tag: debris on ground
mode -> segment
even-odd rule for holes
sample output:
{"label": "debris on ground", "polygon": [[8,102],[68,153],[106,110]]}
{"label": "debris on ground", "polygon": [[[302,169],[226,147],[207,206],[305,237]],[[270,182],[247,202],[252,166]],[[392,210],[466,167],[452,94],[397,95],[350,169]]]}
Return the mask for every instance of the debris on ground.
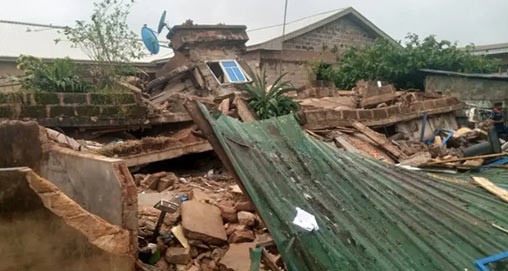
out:
{"label": "debris on ground", "polygon": [[[454,183],[431,177],[426,174],[414,172],[352,153],[338,151],[306,134],[291,115],[252,123],[243,123],[228,116],[212,117],[205,108],[190,102],[189,107],[193,117],[203,131],[213,130],[208,135],[210,141],[224,164],[231,167],[265,221],[289,270],[336,270],[339,264],[345,264],[355,270],[403,270],[415,268],[415,262],[422,263],[416,270],[474,270],[475,260],[499,253],[499,249],[508,246],[507,238],[483,238],[482,236],[501,236],[506,233],[491,225],[493,220],[502,225],[508,223],[504,214],[508,206],[485,190],[468,183]],[[451,252],[459,242],[461,247],[460,253],[438,253],[447,246]],[[250,220],[246,215],[243,224],[248,224]]]}
{"label": "debris on ground", "polygon": [[[487,159],[477,156],[501,153],[508,150],[508,144],[492,131],[492,123],[487,120],[476,123],[475,127],[459,126],[454,111],[461,108],[461,103],[456,100],[450,104],[446,104],[446,108],[441,106],[441,100],[450,98],[434,93],[396,91],[393,85],[373,82],[359,81],[352,91],[342,91],[331,88],[313,88],[303,91],[297,95],[303,108],[304,125],[312,136],[331,143],[346,151],[370,156],[389,163],[418,167],[437,167],[461,170],[477,169],[497,160],[498,162],[492,166],[500,167],[508,163],[500,160],[503,155],[496,155]],[[469,158],[463,160],[453,161],[460,158]]]}
{"label": "debris on ground", "polygon": [[[134,174],[134,178],[137,182],[139,197],[139,237],[149,241],[145,245],[156,244],[161,258],[154,265],[158,266],[160,271],[176,269],[181,270],[247,270],[250,264],[249,255],[249,249],[264,242],[271,241],[270,235],[260,217],[256,214],[254,206],[228,173],[215,174],[212,170],[201,176],[178,176],[171,172],[157,172],[149,174]],[[173,214],[166,214],[162,222],[160,234],[154,241],[154,231],[160,217],[161,211],[152,206],[160,200],[178,203],[178,210]],[[279,254],[272,248],[268,255],[275,259],[279,258]],[[170,185],[164,189],[158,189],[170,179]],[[279,268],[283,268],[282,262],[278,260]],[[145,263],[149,263],[149,256]]]}

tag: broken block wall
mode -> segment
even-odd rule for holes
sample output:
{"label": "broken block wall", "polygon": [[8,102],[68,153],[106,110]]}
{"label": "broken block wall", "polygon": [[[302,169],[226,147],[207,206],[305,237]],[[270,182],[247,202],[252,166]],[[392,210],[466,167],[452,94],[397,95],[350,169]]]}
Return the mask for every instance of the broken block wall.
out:
{"label": "broken block wall", "polygon": [[5,192],[0,194],[0,246],[0,271],[21,270],[43,271],[90,270],[100,270],[125,271],[134,270],[135,248],[130,244],[128,231],[110,224],[98,217],[87,212],[62,193],[52,184],[38,176],[28,168],[0,169],[0,191]]}

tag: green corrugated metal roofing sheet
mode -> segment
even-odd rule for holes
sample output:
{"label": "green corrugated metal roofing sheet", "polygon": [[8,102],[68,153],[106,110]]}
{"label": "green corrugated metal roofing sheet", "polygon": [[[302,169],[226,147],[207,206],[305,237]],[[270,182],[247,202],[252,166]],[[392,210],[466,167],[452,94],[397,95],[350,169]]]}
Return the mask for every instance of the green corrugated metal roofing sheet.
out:
{"label": "green corrugated metal roofing sheet", "polygon": [[[289,270],[475,270],[473,260],[508,250],[508,235],[492,227],[492,223],[508,228],[508,206],[479,188],[440,181],[423,174],[411,172],[353,154],[339,151],[309,137],[304,133],[292,116],[247,123],[225,116],[214,119],[201,107],[203,113],[211,124],[215,134],[272,235]],[[316,231],[307,232],[292,224],[296,211],[296,206],[316,216],[320,228]]]}

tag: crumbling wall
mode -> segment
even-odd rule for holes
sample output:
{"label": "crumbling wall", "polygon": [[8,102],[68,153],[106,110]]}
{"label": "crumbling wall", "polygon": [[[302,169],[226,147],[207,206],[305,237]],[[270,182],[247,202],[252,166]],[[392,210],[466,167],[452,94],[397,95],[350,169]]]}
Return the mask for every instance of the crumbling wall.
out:
{"label": "crumbling wall", "polygon": [[146,118],[147,112],[147,108],[141,104],[140,97],[130,93],[64,93],[42,92],[11,92],[9,93],[0,93],[0,120],[4,119],[19,120],[37,120],[41,125],[48,126],[57,126],[61,127],[66,126],[72,127],[79,126],[94,126],[118,124],[142,124]]}
{"label": "crumbling wall", "polygon": [[65,193],[89,212],[101,217],[110,223],[127,229],[131,234],[131,242],[136,243],[137,227],[137,195],[134,182],[123,160],[109,158],[102,156],[82,153],[50,144],[47,137],[46,131],[33,122],[10,121],[0,125],[0,168],[17,167],[30,167],[38,174],[51,181]]}
{"label": "crumbling wall", "polygon": [[117,271],[134,270],[135,248],[130,241],[129,232],[117,226],[112,225],[100,218],[87,212],[65,195],[54,185],[38,176],[28,168],[9,168],[0,170],[0,226],[0,270],[64,271],[69,270],[110,270]]}
{"label": "crumbling wall", "polygon": [[304,123],[305,128],[310,129],[318,129],[331,128],[339,126],[350,126],[353,120],[357,120],[368,126],[379,126],[390,125],[404,121],[408,121],[422,117],[425,111],[429,115],[448,113],[461,109],[463,105],[457,98],[450,97],[441,98],[415,102],[409,105],[394,105],[380,108],[370,109],[345,109],[341,110],[329,109],[312,109],[304,110],[301,117]]}
{"label": "crumbling wall", "polygon": [[44,160],[41,166],[41,175],[49,180],[86,210],[101,217],[112,224],[120,226],[130,231],[132,235],[133,242],[135,241],[137,232],[137,194],[134,182],[125,164],[122,160],[86,153],[77,152],[72,150],[55,146],[48,153],[48,158]]}
{"label": "crumbling wall", "polygon": [[[423,137],[424,140],[433,139],[434,132],[440,128],[455,130],[457,130],[459,127],[456,121],[455,114],[453,113],[449,113],[445,114],[441,114],[434,117],[429,117],[426,122]],[[411,138],[418,139],[421,137],[422,128],[423,124],[421,119],[416,119],[410,121],[402,122],[395,124],[396,131],[404,134]]]}
{"label": "crumbling wall", "polygon": [[506,107],[508,104],[508,80],[497,80],[477,78],[472,78],[456,76],[440,75],[427,75],[425,82],[425,92],[436,92],[461,99],[464,103],[486,108],[492,108],[494,102],[503,102]]}
{"label": "crumbling wall", "polygon": [[38,172],[40,168],[40,162],[43,158],[45,145],[48,140],[46,134],[40,132],[40,127],[34,122],[30,122],[8,121],[10,122],[0,123],[0,168],[15,167],[26,166],[31,168]]}

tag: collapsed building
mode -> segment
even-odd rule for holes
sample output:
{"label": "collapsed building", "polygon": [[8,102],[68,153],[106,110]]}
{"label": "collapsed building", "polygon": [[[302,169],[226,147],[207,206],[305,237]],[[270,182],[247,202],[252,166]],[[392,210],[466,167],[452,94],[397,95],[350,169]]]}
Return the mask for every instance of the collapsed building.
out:
{"label": "collapsed building", "polygon": [[[485,139],[486,135],[476,131],[459,132],[454,113],[464,107],[458,97],[444,96],[429,88],[426,92],[398,91],[393,85],[375,82],[359,82],[355,89],[346,91],[330,86],[302,86],[303,90],[288,94],[300,103],[299,123],[291,116],[259,121],[246,105],[244,97],[237,86],[251,81],[253,74],[245,58],[247,37],[245,26],[215,25],[182,25],[173,27],[168,35],[175,54],[142,90],[129,86],[133,93],[115,94],[79,93],[0,93],[0,119],[24,121],[1,123],[0,128],[0,149],[5,151],[0,158],[0,184],[7,193],[0,193],[1,235],[6,241],[14,235],[31,236],[29,224],[38,223],[35,233],[56,232],[57,238],[38,239],[33,245],[46,250],[24,252],[17,245],[11,254],[17,264],[37,269],[66,270],[82,267],[110,270],[156,269],[203,270],[247,270],[254,261],[249,251],[263,259],[264,267],[271,270],[332,270],[340,267],[346,270],[426,270],[473,269],[475,260],[500,252],[506,247],[506,220],[501,214],[507,211],[503,202],[467,180],[411,172],[391,164],[422,165],[433,159],[442,159],[445,163],[465,156],[446,151],[446,140],[457,143],[474,133],[476,138]],[[212,150],[216,153],[226,171],[215,167],[200,176],[170,172],[167,164],[143,171],[146,166],[157,162]],[[330,18],[340,24],[362,25],[362,30],[373,27],[350,9]],[[311,226],[294,218],[302,211],[306,218],[314,217]],[[434,133],[442,128],[455,132],[456,137]],[[383,34],[370,28],[368,39]],[[217,109],[221,111],[217,119],[207,111]],[[68,250],[75,251],[71,260],[66,258]],[[48,260],[36,261],[52,252]],[[440,149],[431,155],[431,145]]]}

